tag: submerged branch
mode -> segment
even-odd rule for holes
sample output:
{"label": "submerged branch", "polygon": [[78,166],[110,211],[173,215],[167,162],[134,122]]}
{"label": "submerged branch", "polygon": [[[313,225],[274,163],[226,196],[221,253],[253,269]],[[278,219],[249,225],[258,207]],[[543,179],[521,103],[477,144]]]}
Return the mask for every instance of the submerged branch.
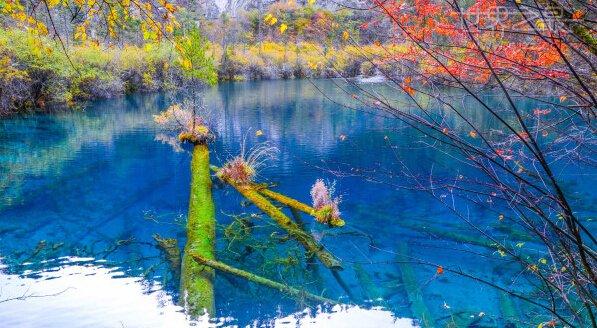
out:
{"label": "submerged branch", "polygon": [[251,185],[247,184],[239,184],[222,176],[223,181],[235,188],[241,195],[254,204],[261,210],[269,216],[282,228],[288,232],[290,236],[302,244],[309,253],[313,254],[327,267],[334,270],[342,270],[341,262],[330,253],[324,249],[323,245],[319,244],[310,234],[306,232],[296,223],[264,197]]}
{"label": "submerged branch", "polygon": [[202,257],[195,254],[190,254],[194,259],[198,263],[226,273],[232,274],[246,279],[252,282],[260,284],[273,289],[277,290],[299,300],[307,299],[314,302],[323,303],[336,304],[339,302],[320,296],[274,281],[254,274],[243,270],[232,267],[224,263],[214,260]]}
{"label": "submerged branch", "polygon": [[[258,192],[267,197],[271,199],[279,202],[294,209],[301,211],[311,216],[316,217],[320,215],[319,211],[312,207],[299,201],[279,193],[272,191],[267,188],[263,186],[258,185],[254,185],[254,187]],[[330,221],[329,225],[336,227],[341,227],[345,225],[345,221],[341,218],[337,218]]]}

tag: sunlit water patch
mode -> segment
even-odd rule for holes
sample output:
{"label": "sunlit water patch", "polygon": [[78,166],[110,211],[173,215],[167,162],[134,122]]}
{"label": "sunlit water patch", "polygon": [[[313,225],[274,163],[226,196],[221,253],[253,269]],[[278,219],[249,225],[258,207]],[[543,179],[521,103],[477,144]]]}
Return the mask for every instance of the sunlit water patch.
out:
{"label": "sunlit water patch", "polygon": [[[0,285],[2,289],[0,296],[0,316],[4,327],[174,327],[209,327],[238,326],[236,319],[229,317],[210,319],[206,316],[191,320],[185,315],[182,308],[174,304],[172,297],[162,290],[159,284],[148,286],[143,278],[125,276],[118,268],[105,267],[91,259],[75,258],[60,258],[55,261],[56,267],[50,270],[36,271],[26,270],[20,275],[0,273]],[[378,308],[364,309],[357,306],[342,306],[338,305],[328,310],[316,309],[309,309],[282,317],[264,321],[257,319],[250,326],[293,327],[310,327],[324,325],[328,327],[345,327],[348,321],[361,322],[360,327],[387,327],[406,328],[415,327],[412,319],[395,318],[392,312]]]}

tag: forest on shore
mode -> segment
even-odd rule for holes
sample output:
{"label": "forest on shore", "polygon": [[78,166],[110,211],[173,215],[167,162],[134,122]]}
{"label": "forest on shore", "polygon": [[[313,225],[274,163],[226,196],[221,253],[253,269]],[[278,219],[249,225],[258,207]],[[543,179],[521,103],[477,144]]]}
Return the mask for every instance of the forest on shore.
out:
{"label": "forest on shore", "polygon": [[[69,20],[70,11],[63,8],[53,8],[54,21],[61,34],[50,32],[45,25],[19,14],[1,17],[0,27],[0,113],[5,114],[54,107],[75,107],[83,101],[112,97],[137,92],[165,91],[173,89],[182,79],[184,65],[176,48],[176,39],[197,28],[205,39],[205,49],[217,70],[217,79],[221,81],[238,81],[268,79],[320,78],[367,76],[376,75],[374,67],[363,54],[380,57],[389,49],[396,52],[405,51],[405,47],[380,38],[373,29],[365,31],[361,28],[371,19],[364,13],[345,8],[329,8],[310,1],[304,4],[291,1],[273,3],[256,8],[250,6],[220,11],[197,5],[192,7],[178,6],[171,8],[177,19],[160,24],[166,33],[154,30],[139,19],[128,18],[119,35],[109,33],[102,21],[92,20],[80,22]],[[9,3],[0,3],[3,13],[9,13]]]}

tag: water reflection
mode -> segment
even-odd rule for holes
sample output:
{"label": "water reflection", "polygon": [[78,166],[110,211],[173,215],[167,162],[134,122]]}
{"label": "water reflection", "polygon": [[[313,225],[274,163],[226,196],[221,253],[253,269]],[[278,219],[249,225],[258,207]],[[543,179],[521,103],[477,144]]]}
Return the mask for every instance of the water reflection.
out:
{"label": "water reflection", "polygon": [[93,262],[92,259],[76,258],[62,258],[55,261],[56,266],[53,270],[37,271],[25,270],[22,275],[0,274],[0,284],[2,288],[0,295],[0,315],[3,327],[182,327],[190,325],[180,307],[173,305],[172,298],[160,288],[159,283],[150,287],[146,285],[143,279],[125,276],[118,268],[106,267]]}
{"label": "water reflection", "polygon": [[[2,289],[0,296],[0,318],[4,327],[142,327],[207,327],[238,326],[235,318],[225,317],[208,320],[204,317],[193,321],[184,315],[182,308],[174,304],[171,296],[163,291],[159,284],[148,286],[144,279],[126,276],[119,268],[107,267],[89,258],[55,258],[55,269],[40,271],[25,270],[21,275],[4,274],[0,273],[0,285]],[[363,309],[356,306],[337,306],[327,311],[319,309],[314,313],[309,309],[286,316],[262,322],[255,320],[251,326],[288,327],[311,327],[324,325],[328,327],[346,327],[346,323],[350,320],[364,323],[359,327],[394,327],[403,328],[414,327],[412,319],[395,319],[391,312],[379,308]]]}
{"label": "water reflection", "polygon": [[[29,287],[37,296],[57,293],[71,286],[77,287],[51,297],[35,297],[0,303],[0,320],[16,326],[47,326],[120,326],[119,319],[128,327],[189,325],[177,306],[177,279],[163,251],[155,243],[155,233],[166,238],[177,238],[180,246],[184,245],[189,178],[189,155],[184,147],[175,152],[154,127],[151,115],[167,107],[169,99],[163,95],[146,95],[92,103],[86,111],[0,120],[0,254],[3,264],[1,299],[21,296]],[[417,193],[395,189],[349,176],[338,180],[337,188],[343,199],[341,209],[348,225],[344,230],[328,231],[305,218],[307,228],[346,264],[342,275],[360,307],[303,311],[305,306],[275,292],[219,273],[216,286],[217,315],[221,325],[326,325],[347,322],[360,326],[371,323],[375,327],[410,327],[410,319],[427,312],[434,327],[456,322],[461,326],[504,324],[508,319],[529,320],[527,306],[472,281],[451,275],[435,277],[435,268],[406,265],[400,254],[460,267],[505,286],[516,273],[516,268],[470,234],[467,226],[448,214],[441,205]],[[214,165],[237,152],[245,135],[250,144],[267,140],[279,148],[281,153],[260,176],[260,180],[276,182],[280,191],[309,203],[309,188],[316,178],[333,179],[337,178],[321,168],[334,168],[338,162],[354,167],[385,168],[395,163],[383,138],[389,135],[406,164],[425,173],[430,165],[454,173],[463,170],[442,153],[415,146],[422,139],[393,120],[344,109],[327,100],[309,81],[279,81],[222,85],[206,93],[206,104],[218,115],[217,140],[212,148]],[[310,271],[293,261],[305,255],[301,248],[287,242],[266,220],[258,221],[251,238],[262,241],[256,251],[244,252],[243,244],[235,244],[224,233],[235,221],[231,214],[254,213],[232,190],[219,186],[214,195],[217,206],[220,238],[217,257],[230,264],[335,299],[347,301],[346,293],[323,267]],[[471,215],[483,229],[524,242],[512,227],[500,225],[493,214],[478,208],[470,208]],[[331,81],[317,81],[318,87],[332,97],[347,98]],[[470,114],[484,124],[491,124],[481,111]],[[64,264],[64,256],[71,261],[73,256],[94,260]],[[255,137],[255,130],[263,130],[263,136]],[[579,181],[579,190],[589,192]]]}

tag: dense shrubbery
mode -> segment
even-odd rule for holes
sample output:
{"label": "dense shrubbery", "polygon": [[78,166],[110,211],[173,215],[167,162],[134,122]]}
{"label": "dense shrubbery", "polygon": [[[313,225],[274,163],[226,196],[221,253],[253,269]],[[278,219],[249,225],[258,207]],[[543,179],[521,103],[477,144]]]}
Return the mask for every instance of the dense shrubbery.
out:
{"label": "dense shrubbery", "polygon": [[[180,81],[183,71],[176,49],[168,42],[147,44],[143,47],[128,45],[121,47],[105,47],[93,42],[70,46],[67,57],[57,41],[15,29],[0,29],[0,115],[18,111],[47,108],[51,106],[72,106],[81,101],[118,96],[126,93],[165,90],[170,89]],[[326,77],[366,75],[374,74],[373,65],[365,59],[369,56],[379,59],[384,50],[379,46],[372,45],[361,47],[347,46],[337,49],[306,42],[285,44],[274,42],[263,42],[255,45],[239,44],[227,47],[227,54],[223,56],[221,47],[214,45],[207,51],[213,51],[213,57],[220,59],[217,63],[220,80],[284,79],[310,77]]]}
{"label": "dense shrubbery", "polygon": [[91,42],[70,47],[67,57],[58,42],[23,31],[0,29],[0,114],[59,105],[73,106],[77,101],[111,97],[135,91],[151,91],[170,88],[181,74],[174,48],[168,43],[154,44],[144,47],[133,46],[129,45],[122,48],[112,47],[103,47]]}
{"label": "dense shrubbery", "polygon": [[357,47],[353,46],[346,46],[339,48],[329,48],[313,43],[303,42],[296,44],[286,44],[267,41],[254,45],[238,44],[228,47],[227,53],[223,57],[221,47],[214,46],[215,58],[222,58],[218,64],[221,80],[283,79],[313,77],[317,78],[344,77],[353,77],[359,75],[375,75],[374,65],[369,60],[381,67],[397,63],[391,60],[391,54],[406,51],[405,47],[385,45],[385,50],[382,46],[370,45]]}

